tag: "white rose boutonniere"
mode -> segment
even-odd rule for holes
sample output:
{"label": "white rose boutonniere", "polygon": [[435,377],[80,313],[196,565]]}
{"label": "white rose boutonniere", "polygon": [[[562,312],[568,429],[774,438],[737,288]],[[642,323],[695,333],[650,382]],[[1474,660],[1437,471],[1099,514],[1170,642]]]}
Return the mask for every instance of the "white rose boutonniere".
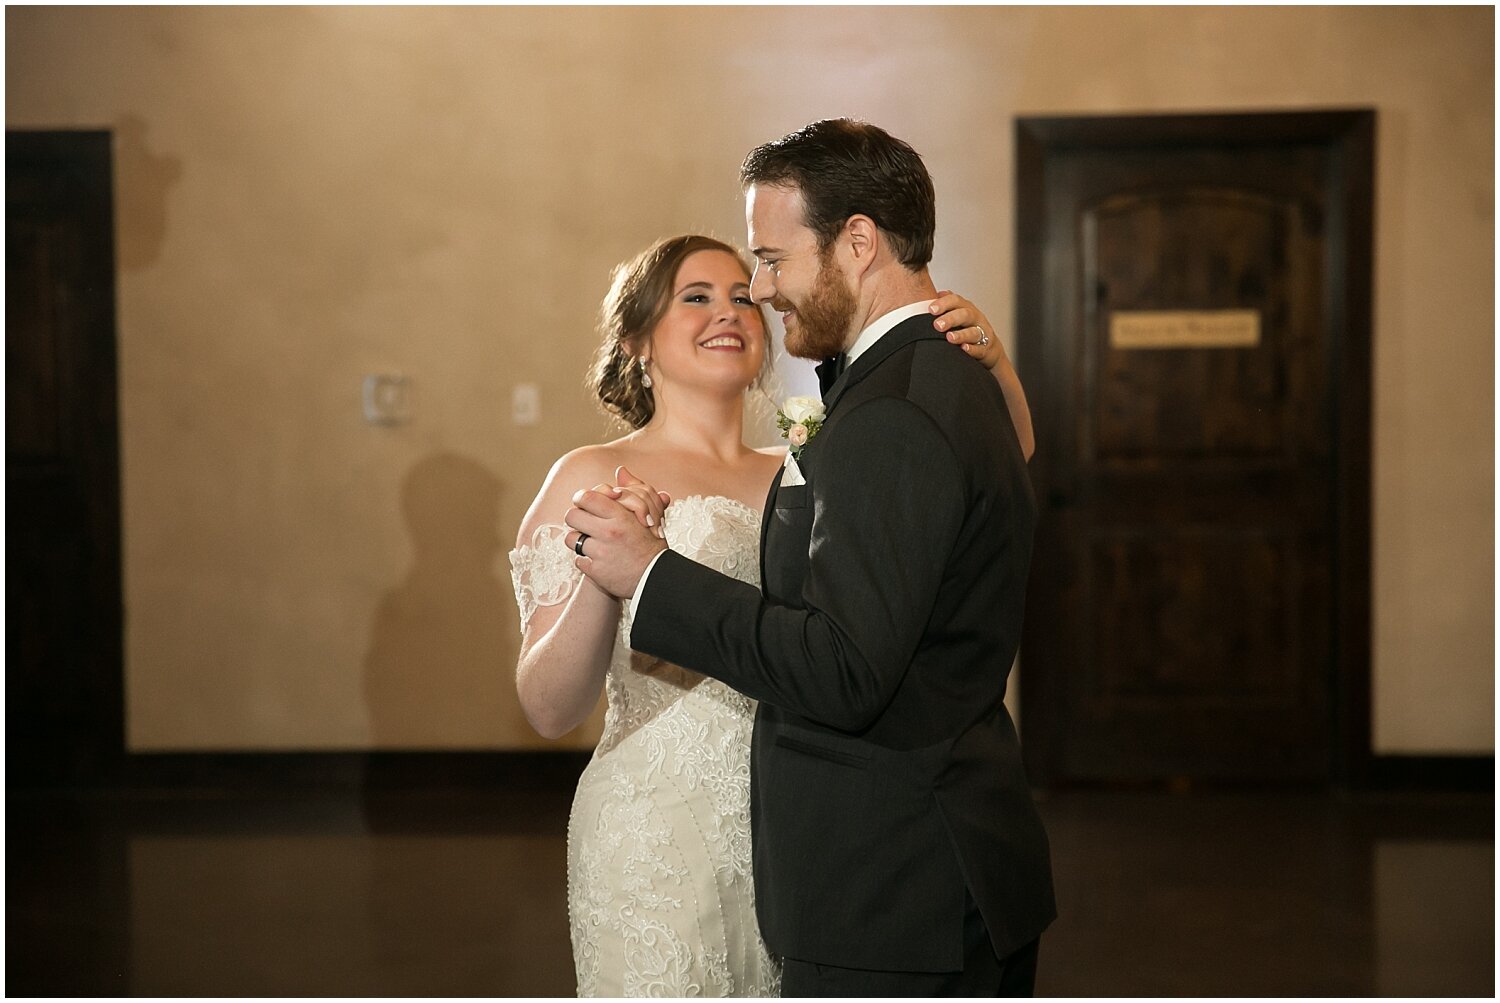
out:
{"label": "white rose boutonniere", "polygon": [[824,404],[818,397],[795,396],[787,399],[776,413],[776,422],[783,436],[788,440],[792,457],[799,460],[801,450],[819,431],[826,414]]}

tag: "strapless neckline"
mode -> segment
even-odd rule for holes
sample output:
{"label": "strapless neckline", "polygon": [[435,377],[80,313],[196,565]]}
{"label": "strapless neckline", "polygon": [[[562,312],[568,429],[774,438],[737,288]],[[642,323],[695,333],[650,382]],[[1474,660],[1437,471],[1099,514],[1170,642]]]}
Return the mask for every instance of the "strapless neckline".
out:
{"label": "strapless neckline", "polygon": [[715,502],[722,502],[739,509],[758,520],[762,514],[760,508],[754,508],[739,500],[728,496],[713,494],[691,494],[675,500],[667,507],[666,514],[670,515],[679,506],[692,506],[689,504],[708,505]]}

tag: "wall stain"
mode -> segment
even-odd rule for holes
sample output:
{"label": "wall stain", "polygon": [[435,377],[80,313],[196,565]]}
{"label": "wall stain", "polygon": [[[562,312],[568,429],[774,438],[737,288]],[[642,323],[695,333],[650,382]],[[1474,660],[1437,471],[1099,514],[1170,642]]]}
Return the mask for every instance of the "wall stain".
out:
{"label": "wall stain", "polygon": [[138,271],[154,263],[160,257],[168,229],[168,193],[183,177],[181,158],[151,152],[146,143],[147,125],[144,119],[134,114],[121,115],[115,126],[116,213],[117,219],[117,264],[122,272]]}

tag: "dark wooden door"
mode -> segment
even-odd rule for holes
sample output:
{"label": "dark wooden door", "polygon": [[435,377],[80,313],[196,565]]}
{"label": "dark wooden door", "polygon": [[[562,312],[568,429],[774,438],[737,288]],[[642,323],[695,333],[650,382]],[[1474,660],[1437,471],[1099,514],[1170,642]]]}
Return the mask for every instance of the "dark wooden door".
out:
{"label": "dark wooden door", "polygon": [[1022,120],[1018,125],[1018,364],[1036,409],[1039,446],[1032,469],[1042,506],[1022,653],[1022,716],[1033,779],[1043,783],[1199,778],[1326,781],[1347,771],[1350,750],[1368,746],[1368,450],[1369,256],[1372,113],[1341,113]]}
{"label": "dark wooden door", "polygon": [[8,787],[103,781],[123,757],[122,627],[119,482],[110,137],[107,132],[11,132],[6,134],[6,739]]}

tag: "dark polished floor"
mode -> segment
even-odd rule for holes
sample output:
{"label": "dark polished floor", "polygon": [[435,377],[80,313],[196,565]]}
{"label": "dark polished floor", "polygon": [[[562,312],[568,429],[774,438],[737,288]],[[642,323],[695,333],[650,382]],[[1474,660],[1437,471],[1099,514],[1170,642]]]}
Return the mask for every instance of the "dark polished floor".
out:
{"label": "dark polished floor", "polygon": [[[571,790],[552,769],[487,790],[97,795],[9,795],[7,815],[6,995],[278,996],[283,995],[571,995],[573,988],[564,901],[564,827]],[[1053,842],[1061,916],[1043,941],[1039,995],[1491,996],[1495,993],[1494,804],[1492,795],[1410,794],[1354,797],[1316,794],[1079,791],[1049,795],[1041,805]]]}

